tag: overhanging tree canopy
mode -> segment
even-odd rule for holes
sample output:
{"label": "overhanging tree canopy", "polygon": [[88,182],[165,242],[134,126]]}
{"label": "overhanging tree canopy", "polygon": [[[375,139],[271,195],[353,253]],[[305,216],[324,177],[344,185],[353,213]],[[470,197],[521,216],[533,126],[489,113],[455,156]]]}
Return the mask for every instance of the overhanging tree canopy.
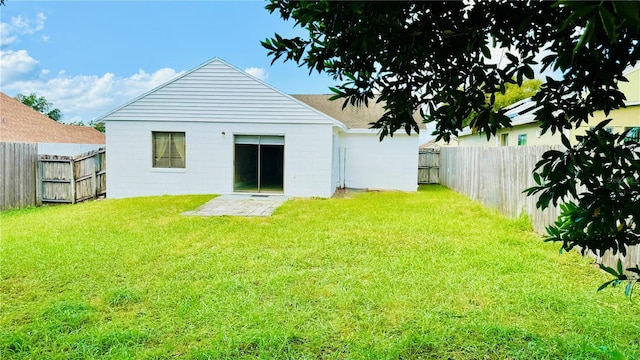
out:
{"label": "overhanging tree canopy", "polygon": [[[507,84],[533,78],[536,59],[541,56],[542,67],[562,73],[562,80],[548,79],[534,98],[540,108],[536,112],[542,131],[560,132],[580,126],[596,111],[609,112],[624,106],[624,95],[617,89],[626,68],[636,64],[640,57],[640,2],[537,2],[481,1],[470,3],[458,1],[434,2],[349,2],[272,0],[265,8],[309,31],[306,37],[284,38],[277,34],[263,42],[273,60],[293,61],[310,69],[330,74],[340,84],[333,88],[336,97],[355,104],[366,103],[379,91],[379,100],[386,103],[386,114],[371,126],[380,129],[381,139],[399,130],[419,132],[419,128],[411,114],[421,110],[426,121],[434,121],[438,139],[448,140],[461,131],[466,119],[471,116],[471,126],[491,137],[500,128],[510,126],[510,119],[494,107],[495,94],[504,93]],[[637,143],[625,141],[622,135],[609,136],[597,127],[572,147],[565,138],[566,152],[548,152],[541,161],[535,178],[540,185],[527,191],[541,194],[538,206],[544,207],[562,200],[570,204],[549,232],[549,240],[560,241],[567,250],[577,246],[592,250],[625,251],[625,246],[640,243],[637,221],[640,210],[640,150]],[[504,57],[498,65],[491,57],[491,48],[504,48]],[[578,185],[585,185],[588,190],[578,195],[575,190]]]}

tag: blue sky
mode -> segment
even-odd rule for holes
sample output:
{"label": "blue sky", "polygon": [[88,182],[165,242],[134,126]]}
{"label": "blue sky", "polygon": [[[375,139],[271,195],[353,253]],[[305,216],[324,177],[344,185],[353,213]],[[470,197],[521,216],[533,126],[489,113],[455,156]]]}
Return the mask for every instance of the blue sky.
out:
{"label": "blue sky", "polygon": [[266,51],[259,42],[276,33],[286,36],[302,34],[302,30],[293,28],[293,22],[287,22],[263,9],[267,2],[259,1],[36,1],[9,0],[0,10],[0,90],[9,95],[34,92],[45,97],[63,112],[65,121],[89,121],[184,72],[189,70],[214,57],[218,57],[287,93],[329,93],[328,87],[334,85],[334,81],[325,75],[309,74],[307,69],[299,68],[296,64],[277,62],[272,67]]}

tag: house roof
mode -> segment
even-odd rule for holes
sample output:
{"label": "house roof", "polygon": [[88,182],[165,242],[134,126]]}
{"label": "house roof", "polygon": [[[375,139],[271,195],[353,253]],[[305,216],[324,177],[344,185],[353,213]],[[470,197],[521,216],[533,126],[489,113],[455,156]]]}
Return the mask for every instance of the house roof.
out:
{"label": "house roof", "polygon": [[257,78],[216,57],[145,93],[117,108],[97,118],[96,121],[164,121],[173,122],[178,121],[240,123],[318,124],[330,124],[346,130],[345,125],[336,119],[300,101]]}
{"label": "house roof", "polygon": [[100,144],[105,144],[105,135],[91,127],[71,125],[59,123],[53,120],[15,99],[1,92],[0,93],[0,141],[9,142],[61,143]]}
{"label": "house roof", "polygon": [[438,149],[443,147],[447,147],[458,146],[457,143],[457,137],[452,137],[449,143],[445,142],[443,139],[436,141],[436,139],[435,138],[428,141],[419,146],[419,149]]}
{"label": "house roof", "polygon": [[[369,101],[368,106],[354,106],[349,104],[343,109],[344,100],[341,99],[333,101],[329,99],[334,95],[323,94],[317,95],[301,95],[290,95],[298,100],[343,123],[350,129],[367,129],[371,128],[371,124],[380,119],[385,112],[383,102],[377,102],[375,98]],[[414,118],[419,125],[424,128],[419,113],[415,113]]]}
{"label": "house roof", "polygon": [[504,108],[505,112],[505,115],[512,119],[511,125],[513,126],[521,125],[530,123],[535,122],[535,113],[540,107],[536,106],[536,104],[531,98],[527,98],[522,100],[508,106]]}

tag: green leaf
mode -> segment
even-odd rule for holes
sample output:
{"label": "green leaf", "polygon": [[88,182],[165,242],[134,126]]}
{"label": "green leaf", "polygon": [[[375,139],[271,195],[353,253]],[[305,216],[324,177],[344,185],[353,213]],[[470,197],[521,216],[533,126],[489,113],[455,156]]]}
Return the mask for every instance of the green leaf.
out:
{"label": "green leaf", "polygon": [[608,281],[602,284],[597,290],[598,291],[600,291],[604,289],[613,283],[616,280],[611,280],[609,281]]}
{"label": "green leaf", "polygon": [[561,133],[561,139],[562,143],[565,147],[569,149],[572,148],[572,147],[568,138],[564,133]]}
{"label": "green leaf", "polygon": [[593,21],[589,20],[586,25],[585,29],[579,39],[573,51],[572,62],[573,63],[576,55],[584,45],[584,44],[589,42],[594,32],[594,28]]}
{"label": "green leaf", "polygon": [[[599,264],[599,268],[604,271],[616,277],[616,279],[619,275],[615,270],[615,269],[606,266],[602,264]],[[614,280],[610,281],[613,282]]]}
{"label": "green leaf", "polygon": [[569,17],[567,18],[559,29],[559,31],[563,31],[571,26],[575,26],[577,21],[581,18],[591,15],[595,11],[598,6],[596,5],[586,6],[582,5],[573,11]]}
{"label": "green leaf", "polygon": [[510,62],[514,63],[518,63],[519,61],[518,57],[508,52],[506,52],[505,55],[509,60]]}
{"label": "green leaf", "polygon": [[625,19],[635,26],[640,26],[640,7],[637,2],[631,1],[615,1],[612,2],[614,9],[615,14]]}
{"label": "green leaf", "polygon": [[[337,97],[341,97],[344,93],[340,90],[334,87],[329,87],[330,91],[337,95],[339,96]],[[332,96],[331,100],[334,100]]]}
{"label": "green leaf", "polygon": [[627,271],[632,272],[633,272],[640,275],[640,268],[638,267],[634,267],[636,268],[628,268]]}
{"label": "green leaf", "polygon": [[534,71],[531,66],[528,66],[524,67],[524,73],[527,78],[532,79],[533,79],[535,75],[534,76]]}
{"label": "green leaf", "polygon": [[541,185],[540,175],[539,174],[534,172],[533,175],[534,181],[537,183],[535,184]]}
{"label": "green leaf", "polygon": [[489,48],[485,45],[483,45],[481,49],[483,54],[485,57],[490,59],[491,57],[491,53]]}
{"label": "green leaf", "polygon": [[603,6],[600,6],[599,11],[600,18],[604,28],[605,32],[611,43],[615,42],[617,37],[615,20],[614,16]]}
{"label": "green leaf", "polygon": [[523,71],[518,71],[516,75],[516,81],[518,86],[522,86],[523,80]]}

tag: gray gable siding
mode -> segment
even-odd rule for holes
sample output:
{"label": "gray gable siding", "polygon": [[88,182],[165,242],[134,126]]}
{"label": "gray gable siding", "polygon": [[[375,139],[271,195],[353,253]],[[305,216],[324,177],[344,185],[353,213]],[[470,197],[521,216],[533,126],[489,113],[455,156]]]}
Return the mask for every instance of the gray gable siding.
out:
{"label": "gray gable siding", "polygon": [[214,59],[187,73],[147,93],[127,104],[103,116],[98,120],[113,121],[203,121],[210,122],[305,123],[330,124],[345,127],[341,123],[322,113],[275,89],[255,78],[218,59]]}

